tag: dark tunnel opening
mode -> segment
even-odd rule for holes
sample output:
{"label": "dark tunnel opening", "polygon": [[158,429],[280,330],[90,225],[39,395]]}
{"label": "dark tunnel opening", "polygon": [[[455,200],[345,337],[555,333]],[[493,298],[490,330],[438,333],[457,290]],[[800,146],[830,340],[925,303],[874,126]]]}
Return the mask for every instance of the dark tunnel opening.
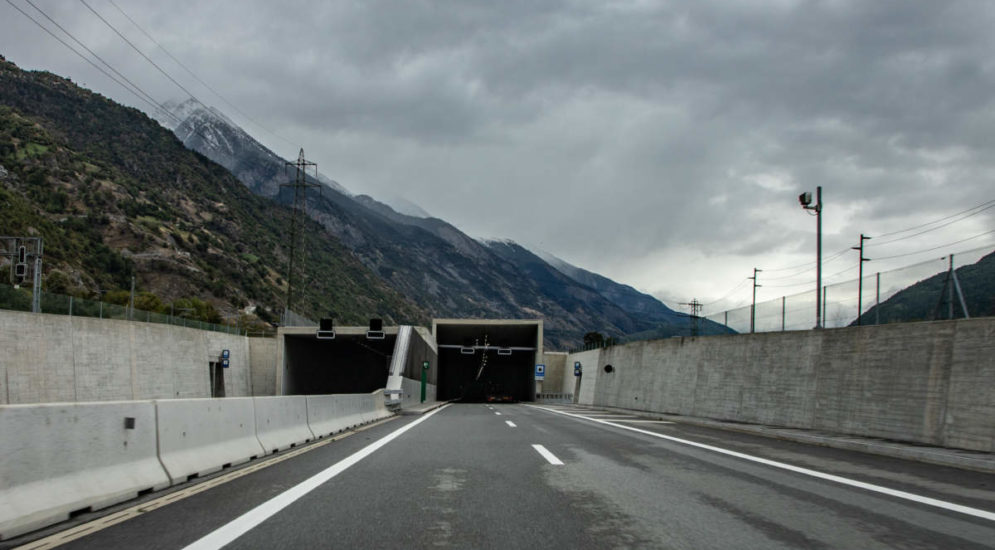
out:
{"label": "dark tunnel opening", "polygon": [[539,343],[539,325],[535,323],[479,323],[454,321],[453,323],[436,325],[436,338],[438,345],[438,400],[459,400],[463,402],[512,402],[533,401],[535,397],[535,368]]}
{"label": "dark tunnel opening", "polygon": [[380,340],[369,340],[365,334],[352,335],[339,333],[333,340],[318,339],[313,335],[284,335],[285,357],[283,395],[306,395],[356,393],[369,393],[385,387],[396,338],[396,334],[389,334]]}

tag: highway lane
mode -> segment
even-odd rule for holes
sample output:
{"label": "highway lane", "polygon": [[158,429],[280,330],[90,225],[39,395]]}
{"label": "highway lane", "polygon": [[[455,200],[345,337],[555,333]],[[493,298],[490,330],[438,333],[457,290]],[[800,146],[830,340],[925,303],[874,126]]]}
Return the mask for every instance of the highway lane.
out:
{"label": "highway lane", "polygon": [[[569,548],[995,548],[995,520],[928,504],[930,499],[990,514],[995,511],[993,476],[678,424],[648,422],[622,413],[563,406],[454,404],[428,417],[405,417],[377,426],[68,543],[62,548],[212,548],[218,533],[237,531],[227,548],[287,547],[346,548],[379,546],[389,548],[499,548],[535,546]],[[910,494],[927,503],[875,492],[652,435],[666,436]],[[334,475],[302,492],[301,483],[331,469]],[[391,436],[395,437],[370,453],[362,450]],[[297,496],[276,509],[273,500]]]}

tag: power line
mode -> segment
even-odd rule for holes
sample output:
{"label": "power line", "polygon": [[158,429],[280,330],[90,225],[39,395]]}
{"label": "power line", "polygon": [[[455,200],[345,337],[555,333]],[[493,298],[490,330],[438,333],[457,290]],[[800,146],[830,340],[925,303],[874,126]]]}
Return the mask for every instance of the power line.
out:
{"label": "power line", "polygon": [[989,205],[995,205],[995,199],[993,199],[968,209],[956,213],[943,218],[908,228],[897,231],[876,235],[875,238],[882,238],[910,231],[938,223],[971,211]]}
{"label": "power line", "polygon": [[78,0],[108,27],[123,40],[133,49],[168,79],[187,94],[192,99],[207,109],[207,106],[196,97],[193,93],[188,90],[145,54],[93,8],[88,4],[86,0]]}
{"label": "power line", "polygon": [[701,304],[703,306],[709,306],[722,301],[726,299],[730,296],[737,290],[745,284],[749,279],[745,278],[738,284],[734,287],[724,295],[722,297],[715,300],[707,303]]}
{"label": "power line", "polygon": [[878,258],[873,259],[880,261],[903,257],[914,255],[937,250],[943,248],[961,243],[987,235],[995,233],[995,229],[966,238],[934,247],[913,252]]}
{"label": "power line", "polygon": [[158,103],[154,98],[117,70],[105,60],[84,44],[65,28],[57,22],[43,10],[30,0],[24,0],[44,17],[58,28],[77,44],[106,66],[109,69],[139,92],[149,101],[158,105]]}
{"label": "power line", "polygon": [[[809,262],[803,265],[811,265],[807,268],[792,274],[768,278],[765,280],[772,281],[790,279],[816,269],[815,262]],[[847,248],[839,251],[823,261],[823,265],[825,265],[840,258],[852,249]],[[770,271],[776,271],[775,269]]]}
{"label": "power line", "polygon": [[64,40],[58,36],[45,26],[10,0],[6,0],[6,2],[48,34],[54,38],[75,54],[91,65],[114,82],[137,97],[140,100],[147,103],[154,108],[162,108],[156,103],[151,101],[120,81],[95,62],[85,56]]}
{"label": "power line", "polygon": [[[962,217],[914,234],[881,242],[869,244],[868,246],[876,246],[895,242],[915,237],[951,225],[995,207],[995,201],[990,201],[991,204],[972,213]],[[931,223],[936,223],[944,220],[939,220]],[[949,217],[943,219],[949,219]]]}
{"label": "power line", "polygon": [[295,143],[263,125],[238,108],[219,92],[208,84],[170,52],[120,7],[113,0],[109,0],[110,4],[114,7],[151,41],[179,66],[185,70],[188,74],[222,101],[236,112],[259,128],[280,139],[291,145],[296,145]]}

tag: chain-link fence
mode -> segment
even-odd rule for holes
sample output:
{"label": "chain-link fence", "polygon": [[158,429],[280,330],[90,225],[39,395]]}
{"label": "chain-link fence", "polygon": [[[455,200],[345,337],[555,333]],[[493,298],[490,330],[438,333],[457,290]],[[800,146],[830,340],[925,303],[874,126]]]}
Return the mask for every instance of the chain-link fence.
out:
{"label": "chain-link fence", "polygon": [[[233,325],[209,323],[185,317],[183,312],[174,312],[175,314],[134,309],[116,304],[43,291],[40,298],[41,312],[45,313],[106,319],[128,320],[171,325],[232,334],[248,334],[245,328]],[[32,290],[4,285],[0,285],[0,309],[31,312]]]}
{"label": "chain-link fence", "polygon": [[[904,321],[918,321],[965,317],[965,304],[982,300],[992,301],[995,296],[966,296],[956,277],[963,278],[962,273],[993,252],[992,247],[984,247],[938,258],[887,271],[869,273],[866,264],[862,284],[859,278],[823,285],[821,292],[824,306],[817,324],[816,311],[817,293],[814,288],[809,291],[758,302],[754,308],[749,305],[705,315],[708,319],[725,325],[739,333],[751,332],[751,326],[755,332],[810,329],[818,325],[828,328],[844,327],[857,323],[859,311],[860,324],[877,324]],[[887,307],[880,305],[906,289],[906,293]],[[767,288],[777,288],[776,279]],[[914,289],[908,288],[921,282],[925,283]]]}

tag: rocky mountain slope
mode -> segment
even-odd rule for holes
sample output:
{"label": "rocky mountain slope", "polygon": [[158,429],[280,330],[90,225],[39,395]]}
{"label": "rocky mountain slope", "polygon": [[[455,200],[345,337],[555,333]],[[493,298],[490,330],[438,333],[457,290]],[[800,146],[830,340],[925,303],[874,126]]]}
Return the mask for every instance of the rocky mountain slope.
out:
{"label": "rocky mountain slope", "polygon": [[[49,290],[90,297],[129,285],[133,273],[140,289],[165,302],[192,296],[210,302],[222,316],[231,317],[252,306],[265,319],[275,319],[283,306],[290,210],[252,193],[226,169],[185,147],[173,134],[137,110],[124,107],[48,72],[25,72],[0,57],[0,212],[0,235],[42,235],[45,241],[45,275]],[[392,322],[425,322],[429,315],[371,272],[332,236],[313,241],[307,253],[309,290],[299,308],[312,315],[335,311],[340,320],[359,323],[378,315]],[[323,234],[319,225],[308,221],[307,233]]]}

